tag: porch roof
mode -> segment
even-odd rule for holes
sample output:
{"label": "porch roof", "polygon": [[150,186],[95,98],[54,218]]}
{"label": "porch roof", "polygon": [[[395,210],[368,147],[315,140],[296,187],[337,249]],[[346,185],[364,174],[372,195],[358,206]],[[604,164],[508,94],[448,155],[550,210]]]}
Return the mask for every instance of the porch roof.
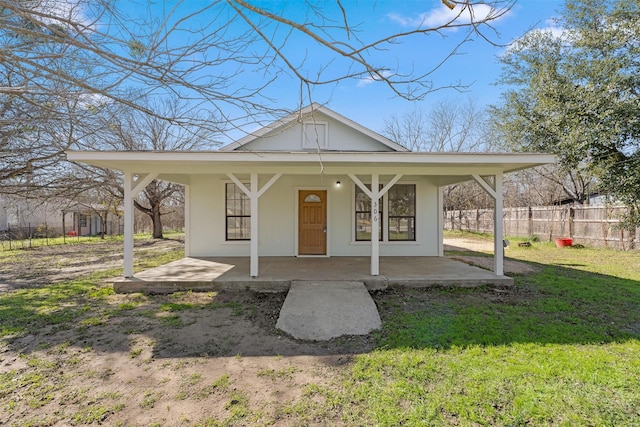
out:
{"label": "porch roof", "polygon": [[471,174],[486,174],[507,173],[555,162],[555,156],[548,154],[518,153],[450,153],[383,152],[281,152],[195,151],[66,151],[68,160],[86,163],[96,166],[115,169],[136,174],[158,173],[161,179],[188,184],[190,174],[233,173],[239,174],[254,172],[296,174],[325,174],[370,173],[374,171],[380,174],[429,175],[436,185],[445,185],[470,179]]}

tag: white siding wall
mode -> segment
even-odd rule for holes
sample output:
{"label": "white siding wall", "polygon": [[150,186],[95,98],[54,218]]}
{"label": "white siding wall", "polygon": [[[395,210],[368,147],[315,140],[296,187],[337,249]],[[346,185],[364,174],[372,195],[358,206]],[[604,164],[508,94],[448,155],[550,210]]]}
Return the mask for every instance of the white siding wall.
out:
{"label": "white siding wall", "polygon": [[[370,256],[370,243],[353,241],[353,211],[354,185],[347,176],[288,176],[284,175],[260,198],[259,241],[259,252],[261,256],[296,256],[297,192],[301,189],[326,189],[328,196],[328,255],[333,256]],[[249,256],[249,241],[225,242],[225,183],[230,182],[225,175],[202,175],[191,177],[189,220],[190,227],[189,256]],[[385,242],[380,245],[380,256],[438,256],[438,223],[437,188],[422,178],[407,178],[399,182],[415,183],[417,195],[416,242]],[[261,177],[261,186],[268,180],[269,176]],[[337,180],[341,181],[340,188],[335,185]]]}
{"label": "white siding wall", "polygon": [[[188,256],[218,256],[224,252],[219,245],[225,240],[224,229],[224,186],[220,176],[210,175],[193,175],[191,179],[189,190],[189,199],[190,205],[188,210],[189,220],[189,237],[189,251]],[[244,254],[243,252],[232,252],[229,247],[229,256]]]}
{"label": "white siding wall", "polygon": [[[273,256],[289,256],[294,255],[295,246],[294,235],[296,223],[295,219],[296,201],[293,189],[297,182],[307,177],[289,176],[282,176],[260,199],[259,203],[260,209],[259,225],[260,229],[259,240],[259,254]],[[268,177],[260,181],[267,181]]]}
{"label": "white siding wall", "polygon": [[[328,137],[328,146],[325,150],[338,151],[392,151],[392,149],[386,146],[364,134],[357,131],[352,128],[319,113],[316,121],[327,125]],[[276,132],[257,139],[243,146],[240,150],[259,151],[304,151],[302,133],[302,126],[299,122],[293,126],[284,130],[280,129]]]}

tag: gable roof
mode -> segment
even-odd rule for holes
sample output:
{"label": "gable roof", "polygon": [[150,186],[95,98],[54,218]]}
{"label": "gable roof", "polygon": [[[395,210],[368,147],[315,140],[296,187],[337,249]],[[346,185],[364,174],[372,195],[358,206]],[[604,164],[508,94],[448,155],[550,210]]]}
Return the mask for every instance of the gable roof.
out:
{"label": "gable roof", "polygon": [[290,114],[284,118],[262,128],[240,139],[221,148],[220,151],[240,151],[251,143],[257,140],[281,129],[285,129],[299,122],[309,119],[316,113],[320,113],[365,136],[379,143],[391,151],[400,152],[409,152],[410,150],[403,146],[351,120],[332,110],[317,103],[314,103],[296,112]]}

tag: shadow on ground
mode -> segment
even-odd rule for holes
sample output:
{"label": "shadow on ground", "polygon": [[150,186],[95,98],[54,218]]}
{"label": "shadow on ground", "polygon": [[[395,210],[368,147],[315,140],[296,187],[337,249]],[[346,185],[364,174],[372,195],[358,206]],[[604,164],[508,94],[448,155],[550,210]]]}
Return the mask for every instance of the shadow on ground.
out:
{"label": "shadow on ground", "polygon": [[[372,293],[383,322],[382,330],[363,336],[348,336],[321,342],[298,341],[274,327],[286,293],[257,293],[250,291],[210,293],[184,293],[160,296],[140,295],[113,295],[99,287],[78,284],[76,289],[48,288],[37,293],[15,293],[2,296],[1,316],[9,321],[3,325],[5,337],[14,328],[14,337],[5,338],[6,350],[24,353],[65,343],[80,348],[90,348],[99,353],[130,352],[141,340],[151,343],[152,358],[249,356],[341,355],[369,352],[376,348],[448,348],[452,346],[503,345],[518,343],[588,344],[640,339],[640,282],[582,271],[563,266],[549,266],[527,263],[535,272],[514,276],[516,285],[510,288],[490,287],[463,289],[455,287],[416,289],[398,287]],[[464,256],[473,257],[468,251]]]}

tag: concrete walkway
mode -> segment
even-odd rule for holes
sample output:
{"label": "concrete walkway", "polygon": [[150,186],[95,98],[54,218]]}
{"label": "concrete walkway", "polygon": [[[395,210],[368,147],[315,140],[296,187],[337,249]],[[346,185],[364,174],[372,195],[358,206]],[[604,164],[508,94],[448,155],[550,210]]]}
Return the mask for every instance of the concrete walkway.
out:
{"label": "concrete walkway", "polygon": [[276,327],[288,333],[297,339],[312,340],[327,340],[344,335],[365,335],[381,327],[381,320],[376,305],[362,282],[342,281],[294,281],[291,286],[281,310]]}

